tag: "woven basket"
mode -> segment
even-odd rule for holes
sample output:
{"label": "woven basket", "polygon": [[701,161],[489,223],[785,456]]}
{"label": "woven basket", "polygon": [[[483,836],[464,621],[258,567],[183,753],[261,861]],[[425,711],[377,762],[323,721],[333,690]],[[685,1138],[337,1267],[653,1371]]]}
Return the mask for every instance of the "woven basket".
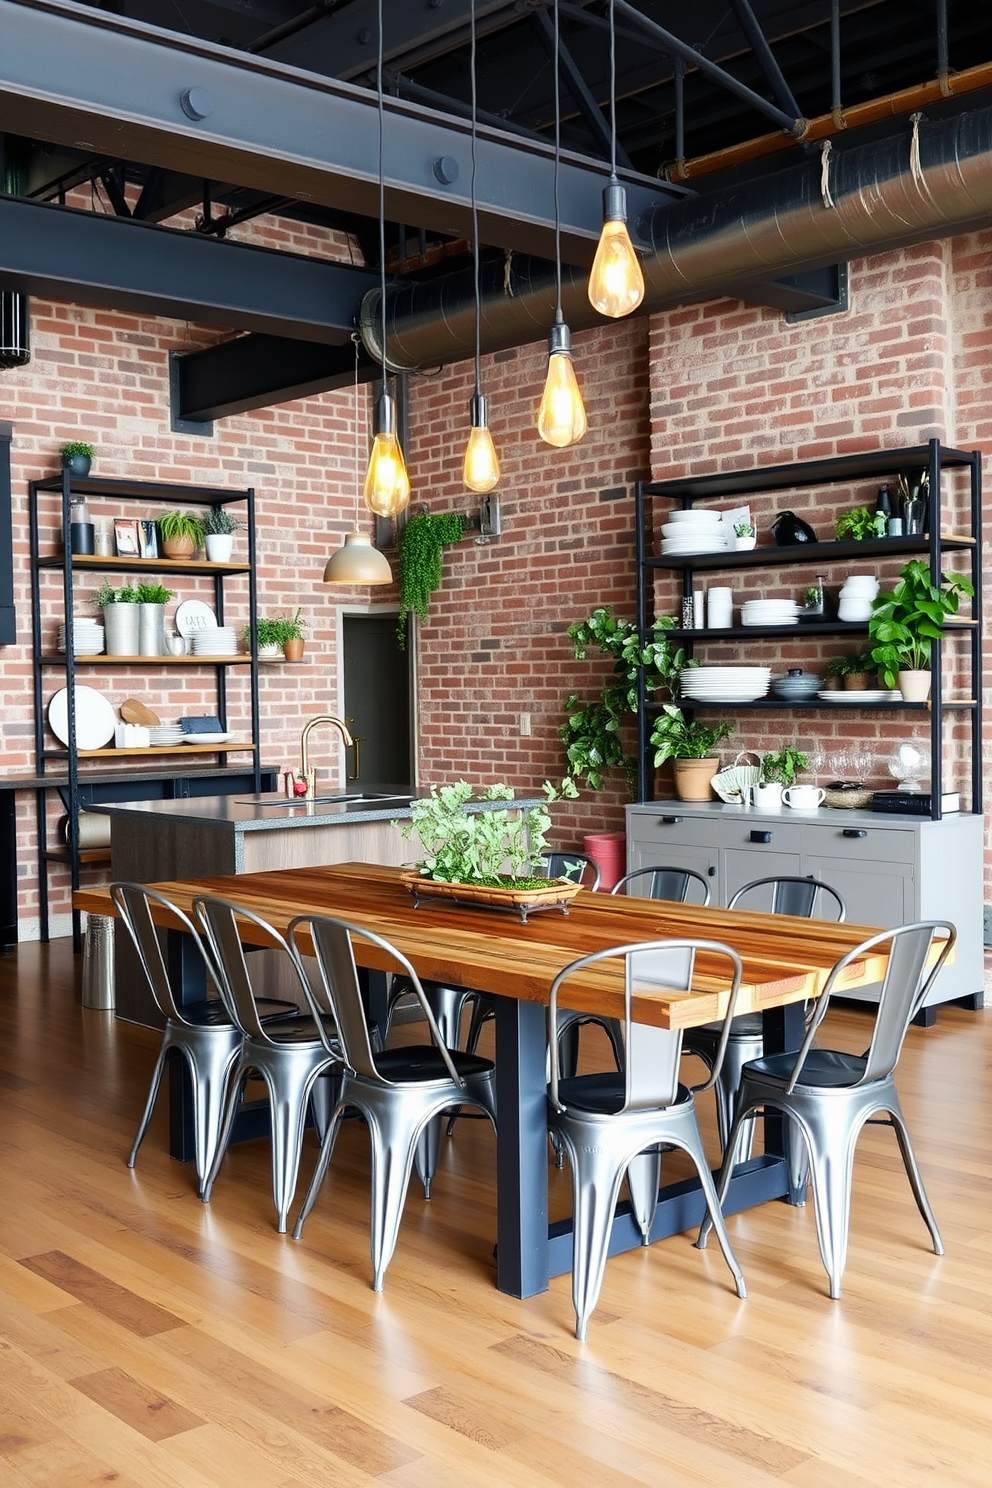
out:
{"label": "woven basket", "polygon": [[847,809],[861,809],[869,806],[873,792],[870,788],[862,787],[857,789],[843,791],[825,788],[824,804],[829,807]]}

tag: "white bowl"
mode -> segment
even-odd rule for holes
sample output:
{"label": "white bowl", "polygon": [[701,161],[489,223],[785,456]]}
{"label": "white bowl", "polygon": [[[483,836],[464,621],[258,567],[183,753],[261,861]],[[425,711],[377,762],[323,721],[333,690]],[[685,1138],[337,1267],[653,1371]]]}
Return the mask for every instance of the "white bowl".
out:
{"label": "white bowl", "polygon": [[872,611],[871,602],[863,603],[855,600],[847,601],[842,599],[838,606],[838,617],[843,622],[863,622],[868,620]]}

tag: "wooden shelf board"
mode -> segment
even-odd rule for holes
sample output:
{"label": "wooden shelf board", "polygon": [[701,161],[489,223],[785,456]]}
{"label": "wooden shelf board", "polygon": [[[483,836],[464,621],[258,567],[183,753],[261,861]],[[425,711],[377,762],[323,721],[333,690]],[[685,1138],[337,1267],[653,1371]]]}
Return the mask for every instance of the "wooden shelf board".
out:
{"label": "wooden shelf board", "polygon": [[[246,563],[219,563],[206,560],[176,560],[161,556],[153,558],[133,556],[124,557],[74,554],[71,560],[71,568],[92,571],[203,574],[237,575],[250,573],[250,566]],[[63,555],[50,555],[39,559],[38,568],[62,570],[64,564]]]}
{"label": "wooden shelf board", "polygon": [[[168,655],[150,656],[118,656],[102,654],[74,657],[74,664],[77,669],[86,666],[117,666],[124,667],[137,665],[150,666],[213,666],[248,665],[252,661],[249,654],[239,653],[234,655],[216,656],[172,656]],[[39,661],[46,666],[66,666],[65,654],[61,654],[43,656]]]}
{"label": "wooden shelf board", "polygon": [[97,750],[78,750],[78,758],[140,757],[144,758],[168,755],[226,754],[230,752],[254,752],[255,746],[250,742],[229,741],[221,744],[181,745],[174,747],[150,746],[146,748],[127,748],[109,747]]}

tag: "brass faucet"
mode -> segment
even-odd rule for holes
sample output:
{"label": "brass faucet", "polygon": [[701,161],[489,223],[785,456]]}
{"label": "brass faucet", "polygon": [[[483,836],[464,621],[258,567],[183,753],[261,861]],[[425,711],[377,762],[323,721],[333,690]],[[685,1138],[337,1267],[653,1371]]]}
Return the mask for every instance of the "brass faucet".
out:
{"label": "brass faucet", "polygon": [[313,799],[316,794],[316,770],[309,765],[308,745],[309,735],[314,728],[321,725],[331,725],[339,730],[345,747],[351,747],[354,741],[348,728],[342,720],[332,715],[319,715],[307,721],[303,728],[301,736],[301,774],[306,783],[306,798]]}

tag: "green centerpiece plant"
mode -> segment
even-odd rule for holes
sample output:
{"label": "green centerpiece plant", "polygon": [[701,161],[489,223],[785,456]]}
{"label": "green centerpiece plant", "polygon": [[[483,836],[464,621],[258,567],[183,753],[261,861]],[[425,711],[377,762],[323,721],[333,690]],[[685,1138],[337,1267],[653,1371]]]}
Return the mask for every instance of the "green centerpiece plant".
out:
{"label": "green centerpiece plant", "polygon": [[[547,834],[551,826],[550,807],[560,800],[578,798],[578,789],[568,776],[557,786],[546,780],[541,788],[543,803],[513,812],[514,791],[502,782],[489,785],[478,794],[464,779],[447,786],[433,786],[428,797],[412,802],[410,823],[393,823],[402,827],[404,837],[418,839],[424,857],[415,865],[419,876],[436,882],[519,889],[547,889],[548,879],[531,875],[530,868],[546,849]],[[480,808],[469,812],[470,803]]]}

